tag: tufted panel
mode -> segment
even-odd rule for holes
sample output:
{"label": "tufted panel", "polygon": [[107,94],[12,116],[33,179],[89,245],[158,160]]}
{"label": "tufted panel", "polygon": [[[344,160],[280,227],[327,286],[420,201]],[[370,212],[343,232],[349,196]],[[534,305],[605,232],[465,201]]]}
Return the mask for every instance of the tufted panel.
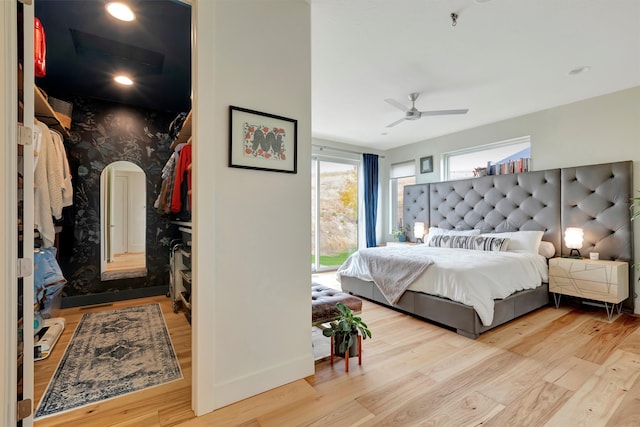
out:
{"label": "tufted panel", "polygon": [[545,232],[543,239],[552,242],[559,251],[561,231],[560,226],[560,170],[550,170],[508,175],[491,176],[430,184],[430,226],[448,229],[478,229],[484,232],[501,232],[523,230],[541,230]]}
{"label": "tufted panel", "polygon": [[337,307],[337,302],[342,302],[354,312],[359,313],[362,307],[362,300],[352,295],[328,287],[317,283],[312,283],[312,324],[316,324],[328,322],[334,320],[340,313]]}
{"label": "tufted panel", "polygon": [[[562,169],[561,175],[562,185],[562,224],[563,230],[569,227],[579,227],[584,229],[584,243],[579,252],[586,257],[591,252],[599,252],[600,259],[628,261],[632,259],[632,232],[630,216],[630,202],[632,191],[632,161],[619,162]],[[561,254],[568,255],[570,250],[563,245]]]}
{"label": "tufted panel", "polygon": [[415,184],[415,185],[404,186],[403,205],[403,216],[404,224],[410,226],[410,231],[408,234],[409,241],[415,241],[415,237],[413,234],[413,227],[415,222],[424,222],[427,229],[429,225],[429,184]]}

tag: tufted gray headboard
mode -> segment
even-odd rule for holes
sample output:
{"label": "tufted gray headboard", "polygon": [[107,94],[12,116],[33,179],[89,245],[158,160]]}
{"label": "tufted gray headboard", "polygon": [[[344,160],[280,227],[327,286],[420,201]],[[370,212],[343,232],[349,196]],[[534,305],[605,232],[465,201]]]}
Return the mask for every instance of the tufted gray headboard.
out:
{"label": "tufted gray headboard", "polygon": [[632,257],[632,241],[630,217],[630,205],[632,178],[632,161],[531,172],[519,174],[492,176],[427,184],[419,184],[405,187],[403,213],[405,224],[412,226],[418,220],[430,226],[448,229],[479,229],[484,232],[500,232],[522,230],[544,230],[544,240],[549,241],[556,247],[556,256],[568,255],[569,249],[563,246],[562,232],[567,227],[580,227],[584,229],[585,239],[581,253],[586,256],[591,251],[599,251],[601,259],[613,259],[630,261]]}
{"label": "tufted gray headboard", "polygon": [[[630,205],[632,194],[632,161],[620,162],[561,169],[562,227],[581,227],[584,231],[584,241],[581,252],[584,256],[590,252],[598,252],[601,259],[632,261],[632,233]],[[569,254],[569,249],[563,246],[562,255]]]}

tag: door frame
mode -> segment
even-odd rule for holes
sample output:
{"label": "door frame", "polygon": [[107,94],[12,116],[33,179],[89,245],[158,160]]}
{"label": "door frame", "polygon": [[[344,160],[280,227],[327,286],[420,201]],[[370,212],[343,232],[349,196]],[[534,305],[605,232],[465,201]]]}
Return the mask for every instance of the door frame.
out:
{"label": "door frame", "polygon": [[17,205],[17,148],[15,142],[17,138],[17,113],[16,109],[18,97],[17,90],[17,0],[0,2],[0,21],[6,30],[0,32],[0,54],[5,65],[0,71],[0,82],[3,86],[4,97],[0,97],[0,130],[2,137],[2,170],[0,174],[0,184],[4,193],[0,200],[0,223],[3,230],[4,241],[0,248],[0,272],[3,284],[10,284],[1,287],[0,292],[3,302],[3,309],[0,315],[0,338],[2,345],[0,352],[0,366],[4,380],[0,386],[0,424],[8,426],[16,424],[17,401],[16,397],[17,369],[16,359],[17,351],[17,330],[16,326],[17,312],[17,287],[12,285],[17,284],[17,220],[14,212]]}
{"label": "door frame", "polygon": [[[216,3],[206,0],[179,0],[191,6],[192,20],[192,65],[193,115],[192,140],[194,160],[193,165],[193,240],[194,256],[192,269],[193,278],[197,281],[199,276],[215,278],[213,268],[204,255],[202,266],[198,261],[198,250],[210,251],[210,242],[215,233],[209,212],[213,211],[210,192],[211,180],[205,180],[204,168],[198,168],[198,157],[215,158],[215,144],[197,144],[201,137],[215,134],[214,120],[199,120],[198,111],[220,111],[215,104],[215,93],[212,77],[214,66],[214,49],[216,36],[214,27]],[[15,107],[17,103],[17,0],[0,2],[0,21],[5,29],[0,34],[0,53],[4,66],[0,72],[0,81],[5,95],[0,98],[0,134],[2,138],[3,169],[0,173],[0,183],[4,196],[0,200],[0,223],[4,230],[5,242],[0,247],[0,271],[5,283],[17,283],[16,249],[17,243],[17,224],[13,214],[17,200],[16,176],[17,172],[15,144],[9,142],[17,139],[17,115]],[[195,291],[192,306],[192,408],[197,416],[213,411],[219,398],[215,395],[213,337],[209,327],[214,318],[211,310],[201,310],[198,301],[206,301],[211,305],[215,298],[215,282]],[[3,286],[0,292],[4,302],[0,320],[0,341],[3,345],[0,351],[0,369],[5,379],[0,386],[0,424],[9,426],[16,424],[15,388],[16,376],[17,331],[15,327],[17,291],[14,286]],[[209,219],[200,222],[200,215]]]}

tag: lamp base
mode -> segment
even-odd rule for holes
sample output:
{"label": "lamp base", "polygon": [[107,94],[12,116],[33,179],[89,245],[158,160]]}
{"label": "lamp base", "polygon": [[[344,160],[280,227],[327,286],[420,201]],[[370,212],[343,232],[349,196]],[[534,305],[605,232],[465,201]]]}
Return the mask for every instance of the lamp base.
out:
{"label": "lamp base", "polygon": [[[571,258],[582,258],[580,253],[578,249],[572,248],[574,249],[571,249],[568,257]],[[575,256],[573,255],[574,251],[578,254]]]}

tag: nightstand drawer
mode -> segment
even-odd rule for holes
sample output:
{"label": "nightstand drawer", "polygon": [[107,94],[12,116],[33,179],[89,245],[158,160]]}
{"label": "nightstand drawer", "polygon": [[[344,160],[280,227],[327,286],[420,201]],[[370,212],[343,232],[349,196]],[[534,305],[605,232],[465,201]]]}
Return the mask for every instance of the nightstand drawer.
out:
{"label": "nightstand drawer", "polygon": [[554,258],[549,261],[549,292],[567,295],[616,304],[626,299],[629,295],[629,271],[627,262],[563,258]]}

